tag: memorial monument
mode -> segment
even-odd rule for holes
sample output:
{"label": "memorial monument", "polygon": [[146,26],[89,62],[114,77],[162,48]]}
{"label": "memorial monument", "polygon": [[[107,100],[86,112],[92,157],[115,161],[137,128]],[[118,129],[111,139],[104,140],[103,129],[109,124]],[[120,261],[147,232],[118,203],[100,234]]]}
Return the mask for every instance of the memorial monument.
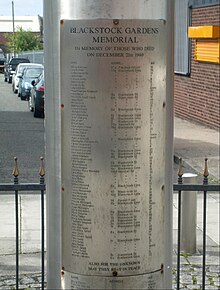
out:
{"label": "memorial monument", "polygon": [[[49,122],[56,110],[58,135],[56,156],[60,161],[60,166],[57,171],[60,190],[57,194],[62,205],[59,216],[48,205],[48,220],[52,218],[50,211],[60,223],[61,241],[60,263],[62,270],[62,289],[171,289],[172,209],[172,181],[170,176],[172,160],[172,12],[173,6],[172,1],[120,1],[116,4],[112,1],[81,1],[61,1],[56,20],[60,30],[57,42],[58,47],[55,51],[60,60],[57,73],[59,90],[56,96],[56,108],[48,108]],[[48,150],[54,145],[50,135],[47,142]],[[55,49],[48,40],[48,59],[50,49]],[[52,80],[49,71],[45,82]],[[55,244],[52,250],[48,242],[50,260],[51,250],[55,251]],[[49,0],[44,8],[49,9]],[[49,192],[48,202],[52,198]],[[54,179],[50,176],[49,183]],[[47,94],[50,95],[50,85]],[[52,234],[56,235],[55,228]]]}

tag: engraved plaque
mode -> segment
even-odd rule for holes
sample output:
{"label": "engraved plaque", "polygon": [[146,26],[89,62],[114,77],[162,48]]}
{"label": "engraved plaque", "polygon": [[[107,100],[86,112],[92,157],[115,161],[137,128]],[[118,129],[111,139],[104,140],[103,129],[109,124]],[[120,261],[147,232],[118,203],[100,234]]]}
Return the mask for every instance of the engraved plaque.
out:
{"label": "engraved plaque", "polygon": [[161,277],[161,271],[156,272],[147,274],[133,276],[117,277],[105,277],[101,278],[96,276],[85,276],[73,274],[66,272],[61,280],[62,289],[83,289],[83,290],[87,289],[96,290],[101,289],[99,290],[108,289],[117,289],[119,290],[124,289],[128,290],[129,289],[148,289],[164,290],[164,289]]}
{"label": "engraved plaque", "polygon": [[139,275],[140,287],[148,279],[153,286],[147,289],[159,289],[162,281],[161,266],[164,262],[164,230],[165,120],[166,90],[166,48],[165,43],[166,35],[165,22],[161,20],[61,20],[61,62],[62,160],[62,261],[67,277],[65,283],[75,285],[72,289],[90,289],[88,279],[100,279],[100,289],[115,279],[115,289],[122,289],[120,283],[128,286],[126,279],[132,280],[131,276]]}

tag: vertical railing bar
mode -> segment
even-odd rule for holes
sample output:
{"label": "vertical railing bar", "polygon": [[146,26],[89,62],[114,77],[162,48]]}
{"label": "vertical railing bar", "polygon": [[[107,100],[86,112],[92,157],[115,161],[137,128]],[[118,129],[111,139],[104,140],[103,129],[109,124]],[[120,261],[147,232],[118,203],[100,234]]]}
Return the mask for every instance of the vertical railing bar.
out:
{"label": "vertical railing bar", "polygon": [[207,201],[207,197],[206,193],[208,192],[204,191],[204,196],[203,213],[203,258],[202,275],[202,289],[205,290],[206,271],[206,240],[206,210],[207,206],[206,205]]}
{"label": "vertical railing bar", "polygon": [[42,257],[41,255],[42,263],[42,290],[44,290],[44,192],[45,191],[41,190],[41,227],[42,227],[41,231],[42,247]]}
{"label": "vertical railing bar", "polygon": [[[179,190],[178,193],[178,229],[177,246],[177,290],[181,289],[180,288],[180,250],[181,232],[181,190]],[[182,158],[180,158],[179,161],[178,179],[178,184],[182,184],[182,177],[183,173],[182,166]]]}
{"label": "vertical railing bar", "polygon": [[[15,221],[16,231],[15,229],[16,235],[16,290],[20,289],[19,288],[19,216],[18,199],[18,190],[15,190]],[[18,166],[17,162],[17,158],[15,156],[14,161],[14,168],[12,173],[14,177],[14,184],[18,184],[19,182],[18,178],[19,174]]]}
{"label": "vertical railing bar", "polygon": [[[41,190],[41,238],[42,242],[41,255],[41,268],[42,277],[41,282],[42,290],[44,290],[44,190]],[[43,161],[43,157],[41,157],[40,168],[39,174],[40,176],[40,184],[44,184],[45,183],[44,176],[45,174]]]}
{"label": "vertical railing bar", "polygon": [[181,289],[180,288],[180,248],[181,232],[181,191],[182,190],[178,191],[178,229],[177,246],[177,290]]}
{"label": "vertical railing bar", "polygon": [[16,189],[15,194],[15,210],[16,218],[15,216],[16,222],[16,290],[20,289],[19,288],[18,286],[19,282],[19,220],[18,203],[18,192]]}
{"label": "vertical railing bar", "polygon": [[[206,221],[207,215],[206,211],[207,207],[207,191],[204,190],[204,194],[203,211],[203,258],[202,275],[202,289],[205,290],[206,272]],[[203,184],[206,185],[208,184],[208,175],[209,175],[207,162],[208,160],[209,159],[205,158],[205,165],[204,172],[203,176],[204,176],[203,180]]]}

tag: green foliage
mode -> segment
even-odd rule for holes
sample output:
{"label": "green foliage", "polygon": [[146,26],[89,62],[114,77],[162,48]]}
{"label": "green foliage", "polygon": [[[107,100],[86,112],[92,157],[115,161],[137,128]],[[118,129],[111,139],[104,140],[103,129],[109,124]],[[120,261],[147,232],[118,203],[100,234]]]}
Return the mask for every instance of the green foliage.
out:
{"label": "green foliage", "polygon": [[190,262],[188,258],[192,255],[191,254],[183,252],[181,252],[180,255],[181,256],[185,258],[188,263],[189,265],[190,263]]}
{"label": "green foliage", "polygon": [[16,53],[24,51],[37,50],[43,49],[42,48],[42,44],[40,41],[39,37],[29,30],[26,31],[21,28],[23,27],[18,27],[14,35],[12,34],[7,34],[6,36],[7,42],[7,44],[11,52],[16,52]]}
{"label": "green foliage", "polygon": [[197,284],[197,279],[195,275],[192,276],[193,285]]}
{"label": "green foliage", "polygon": [[215,284],[212,276],[208,276],[209,282],[211,286],[215,286]]}

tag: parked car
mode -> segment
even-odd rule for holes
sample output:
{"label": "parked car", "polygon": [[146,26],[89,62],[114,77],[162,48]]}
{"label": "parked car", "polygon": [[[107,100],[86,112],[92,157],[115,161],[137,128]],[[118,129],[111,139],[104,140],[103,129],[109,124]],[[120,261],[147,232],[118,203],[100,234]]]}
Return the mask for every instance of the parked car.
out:
{"label": "parked car", "polygon": [[17,67],[16,66],[15,74],[13,74],[12,79],[12,89],[14,93],[17,93],[18,92],[19,78],[19,77],[23,75],[22,74],[24,70],[25,69],[27,68],[38,67],[40,66],[41,68],[41,64],[27,63],[19,63]]}
{"label": "parked car", "polygon": [[21,99],[22,100],[29,100],[31,87],[31,83],[34,79],[36,81],[40,74],[42,73],[43,69],[43,65],[40,65],[39,63],[39,67],[35,67],[29,68],[24,69],[23,73],[20,77],[19,75],[18,95]]}
{"label": "parked car", "polygon": [[15,72],[16,68],[19,63],[30,63],[30,60],[26,58],[18,58],[14,57],[16,58],[12,58],[9,62],[5,64],[4,73],[4,78],[5,82],[11,83],[12,81],[12,76]]}
{"label": "parked car", "polygon": [[42,73],[35,82],[35,80],[32,81],[32,85],[31,92],[29,99],[29,110],[32,112],[34,112],[34,117],[44,117],[44,72],[42,72]]}
{"label": "parked car", "polygon": [[4,71],[5,61],[5,57],[2,49],[0,49],[0,72],[3,72]]}

